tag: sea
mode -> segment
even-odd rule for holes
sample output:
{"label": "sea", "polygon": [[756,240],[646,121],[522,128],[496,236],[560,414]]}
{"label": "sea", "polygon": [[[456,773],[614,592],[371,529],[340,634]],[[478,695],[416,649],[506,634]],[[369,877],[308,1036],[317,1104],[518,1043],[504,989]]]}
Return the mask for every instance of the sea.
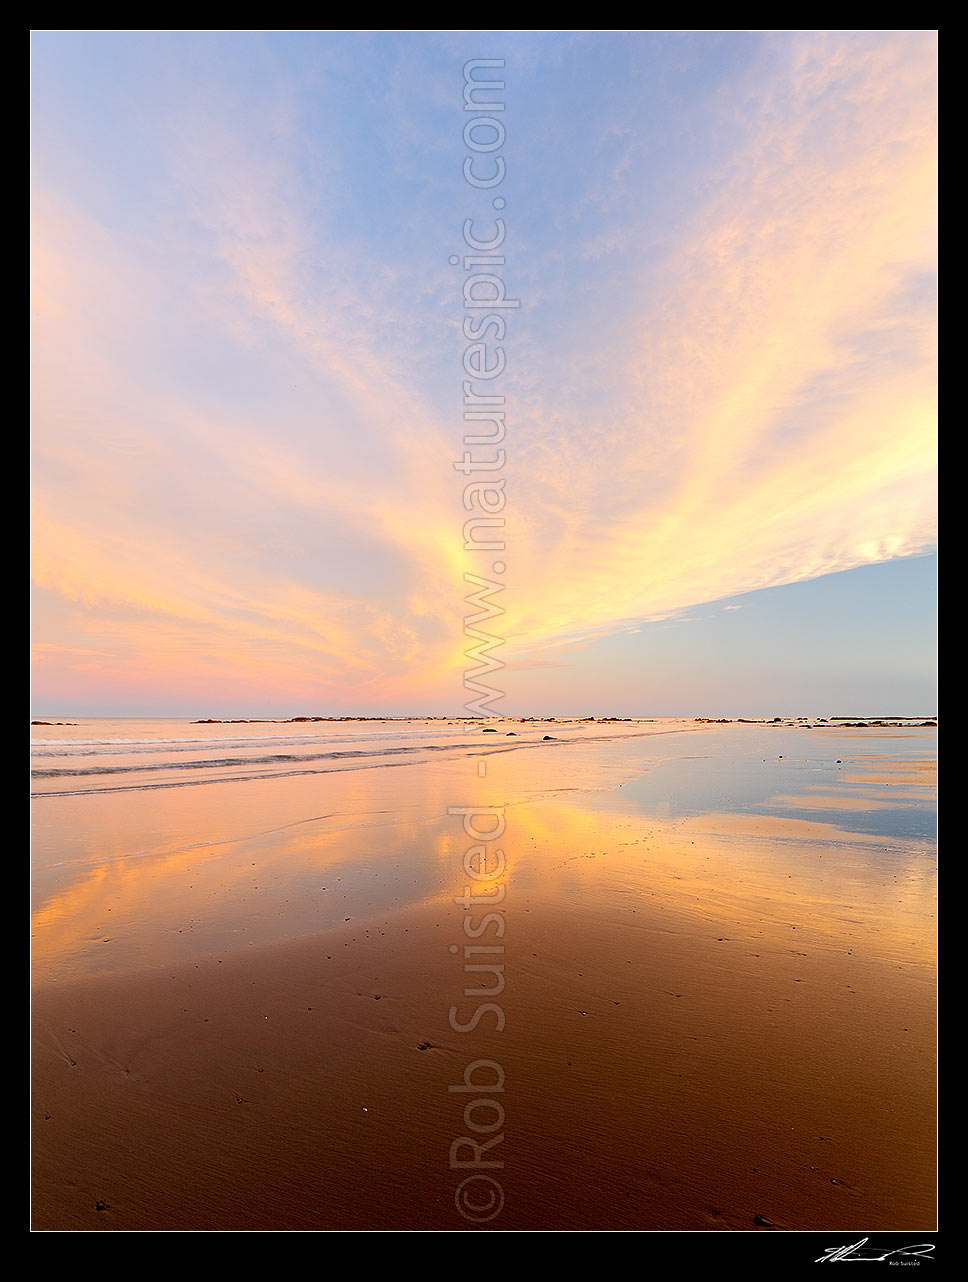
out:
{"label": "sea", "polygon": [[447,864],[457,812],[469,805],[501,806],[519,840],[539,809],[557,815],[563,842],[581,846],[579,821],[600,827],[611,819],[670,827],[701,823],[713,834],[758,824],[778,849],[789,836],[809,832],[867,860],[934,862],[936,728],[912,718],[743,720],[652,718],[373,719],[212,721],[171,718],[94,718],[37,716],[31,726],[32,870],[32,954],[36,981],[160,965],[229,947],[252,946],[308,935],[350,919],[366,919],[446,893],[454,877]]}

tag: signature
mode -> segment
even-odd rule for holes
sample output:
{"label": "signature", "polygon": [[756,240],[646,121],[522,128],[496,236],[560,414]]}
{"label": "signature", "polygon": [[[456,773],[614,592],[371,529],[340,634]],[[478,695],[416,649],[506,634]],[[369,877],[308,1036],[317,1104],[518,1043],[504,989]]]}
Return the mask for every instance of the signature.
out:
{"label": "signature", "polygon": [[930,1259],[934,1250],[934,1244],[922,1243],[886,1250],[876,1247],[864,1247],[869,1240],[865,1237],[855,1244],[841,1247],[828,1248],[825,1254],[814,1262],[830,1262],[885,1261],[897,1256],[911,1256]]}

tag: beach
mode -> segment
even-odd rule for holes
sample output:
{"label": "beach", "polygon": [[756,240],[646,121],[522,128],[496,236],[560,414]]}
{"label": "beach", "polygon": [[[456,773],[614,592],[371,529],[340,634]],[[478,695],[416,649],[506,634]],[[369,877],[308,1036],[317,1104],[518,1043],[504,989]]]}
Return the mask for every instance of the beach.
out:
{"label": "beach", "polygon": [[936,1228],[936,860],[934,830],[936,729],[919,724],[611,719],[287,722],[87,721],[34,727],[32,1221],[35,1230],[391,1230],[928,1231]]}

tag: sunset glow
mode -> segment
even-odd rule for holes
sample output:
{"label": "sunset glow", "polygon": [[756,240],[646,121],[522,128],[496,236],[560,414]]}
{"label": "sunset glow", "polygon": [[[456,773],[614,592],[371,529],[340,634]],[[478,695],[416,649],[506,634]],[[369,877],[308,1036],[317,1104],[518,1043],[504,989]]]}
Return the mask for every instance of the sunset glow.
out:
{"label": "sunset glow", "polygon": [[[465,572],[479,563],[462,549],[461,390],[461,224],[486,206],[464,183],[459,67],[482,43],[467,34],[243,34],[43,33],[34,38],[34,698],[37,711],[255,715],[457,712],[463,702]],[[617,709],[631,689],[636,711],[699,712],[688,673],[655,675],[656,628],[711,603],[930,554],[935,548],[935,37],[927,32],[516,34],[507,46],[505,283],[522,306],[507,318],[506,557],[500,633],[509,711],[554,710],[569,698]],[[931,712],[930,639],[903,639],[919,678],[902,713]],[[608,674],[583,685],[580,654],[612,654]],[[816,698],[835,698],[843,673],[833,665]]]}

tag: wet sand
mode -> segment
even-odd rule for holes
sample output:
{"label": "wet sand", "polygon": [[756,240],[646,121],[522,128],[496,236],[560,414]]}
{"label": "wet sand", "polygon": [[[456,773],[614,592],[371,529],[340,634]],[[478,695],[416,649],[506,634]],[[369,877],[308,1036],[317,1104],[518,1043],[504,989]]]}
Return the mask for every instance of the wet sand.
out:
{"label": "wet sand", "polygon": [[[622,799],[626,767],[553,794],[536,759],[527,770],[513,752],[489,761],[487,780],[467,782],[467,767],[434,767],[445,797],[502,809],[505,867],[472,888],[504,896],[489,909],[501,918],[473,940],[465,929],[463,859],[472,843],[456,818],[421,795],[421,819],[367,836],[389,873],[420,882],[419,893],[377,905],[372,895],[339,889],[360,830],[316,836],[326,892],[347,897],[322,928],[290,930],[228,943],[197,914],[188,945],[121,954],[119,964],[75,964],[112,938],[94,934],[69,967],[56,923],[93,896],[89,876],[46,904],[50,956],[38,957],[33,1009],[33,1228],[60,1230],[932,1230],[935,1226],[935,1000],[933,860],[925,843],[838,828],[830,822],[719,811],[662,818]],[[907,788],[913,775],[875,752],[858,767],[841,730],[834,749],[860,788],[882,777]],[[241,879],[258,861],[250,844],[205,866]],[[150,882],[158,893],[186,873],[170,856]],[[472,1154],[471,1139],[499,1166],[455,1166]],[[481,1090],[455,1090],[478,1060]],[[123,909],[108,873],[101,906]],[[251,878],[272,886],[270,859]],[[504,951],[465,957],[461,949],[482,945]],[[187,869],[206,895],[205,867]],[[463,966],[481,963],[505,968],[469,974]],[[495,995],[466,995],[468,986],[494,987]],[[485,1002],[495,1009],[461,1032]],[[417,873],[430,854],[437,879]],[[82,910],[73,930],[91,930]]]}

